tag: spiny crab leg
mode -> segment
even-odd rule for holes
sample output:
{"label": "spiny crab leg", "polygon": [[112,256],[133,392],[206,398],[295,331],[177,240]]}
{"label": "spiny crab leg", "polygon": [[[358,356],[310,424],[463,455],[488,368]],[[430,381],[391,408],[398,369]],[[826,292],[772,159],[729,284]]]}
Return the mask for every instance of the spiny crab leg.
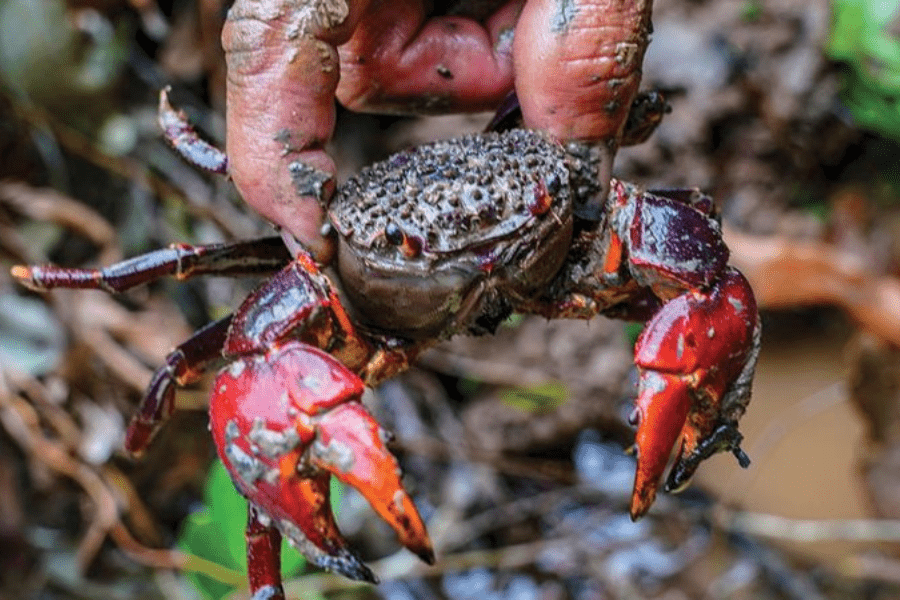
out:
{"label": "spiny crab leg", "polygon": [[[98,269],[82,269],[53,266],[12,266],[11,275],[26,287],[40,291],[58,288],[99,289],[111,292],[122,292],[167,276],[185,279],[206,274],[233,276],[271,274],[292,260],[280,237],[268,237],[254,240],[205,245],[178,244]],[[204,327],[168,354],[164,365],[156,371],[128,429],[125,446],[130,453],[139,454],[147,447],[155,433],[176,408],[176,388],[195,382],[208,365],[222,357],[221,353],[231,322],[229,316]]]}
{"label": "spiny crab leg", "polygon": [[174,108],[167,97],[172,88],[168,86],[160,92],[158,111],[158,121],[166,139],[175,151],[188,162],[207,171],[224,175],[228,173],[228,159],[226,154],[199,136],[183,111]]}
{"label": "spiny crab leg", "polygon": [[685,487],[701,460],[719,451],[731,450],[743,466],[748,466],[749,460],[740,448],[741,435],[737,432],[737,420],[743,414],[758,353],[760,328],[754,297],[746,279],[735,269],[727,268],[722,276],[706,291],[692,290],[667,302],[646,326],[638,340],[635,351],[635,361],[640,371],[639,393],[633,418],[638,426],[636,440],[638,462],[631,505],[631,515],[635,520],[646,513],[652,503],[673,447],[681,441],[666,487],[669,492]]}
{"label": "spiny crab leg", "polygon": [[397,463],[384,444],[387,435],[360,403],[364,383],[330,354],[298,341],[287,341],[263,353],[238,358],[218,373],[210,402],[210,426],[219,455],[240,491],[314,564],[354,579],[375,582],[376,578],[348,546],[335,524],[329,502],[329,479],[332,474],[359,490],[397,532],[402,543],[430,564],[435,556],[423,522],[402,484]]}

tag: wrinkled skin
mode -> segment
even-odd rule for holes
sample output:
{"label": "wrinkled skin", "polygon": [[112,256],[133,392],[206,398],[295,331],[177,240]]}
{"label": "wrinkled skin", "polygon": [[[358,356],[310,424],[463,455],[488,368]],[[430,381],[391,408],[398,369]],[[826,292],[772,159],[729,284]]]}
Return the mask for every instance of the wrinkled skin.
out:
{"label": "wrinkled skin", "polygon": [[[628,110],[640,83],[640,67],[649,37],[651,0],[538,0],[497,2],[494,12],[476,19],[453,15],[431,17],[424,11],[422,0],[235,0],[221,36],[227,59],[227,143],[231,176],[245,200],[268,219],[292,233],[317,260],[326,262],[332,249],[321,235],[322,205],[334,191],[335,164],[322,148],[334,130],[334,97],[351,110],[408,113],[493,110],[514,87],[521,101],[525,126],[545,131],[561,140],[591,141],[603,155],[597,180],[607,181]],[[306,171],[300,186],[291,165],[300,163]],[[602,204],[604,188],[594,204]]]}

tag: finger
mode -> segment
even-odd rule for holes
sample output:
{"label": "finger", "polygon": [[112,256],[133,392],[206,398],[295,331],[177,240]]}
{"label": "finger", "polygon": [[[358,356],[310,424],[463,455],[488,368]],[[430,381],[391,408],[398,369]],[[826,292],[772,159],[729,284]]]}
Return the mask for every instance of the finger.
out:
{"label": "finger", "polygon": [[357,0],[351,4],[318,1],[272,0],[263,3],[252,0],[235,0],[221,35],[228,68],[227,91],[227,145],[230,173],[236,186],[246,201],[265,217],[289,231],[320,260],[325,261],[330,250],[320,234],[322,219],[321,203],[334,192],[335,165],[322,148],[332,134],[335,120],[334,95],[339,75],[338,55],[335,46],[347,40],[367,4],[365,0]]}
{"label": "finger", "polygon": [[517,26],[514,44],[516,87],[526,126],[545,130],[561,139],[617,141],[640,82],[642,60],[649,38],[652,0],[573,0],[566,2],[551,0],[529,0],[522,12]]}
{"label": "finger", "polygon": [[594,220],[599,218],[608,192],[614,158],[630,107],[639,87],[644,52],[649,41],[652,0],[529,0],[522,12],[517,27],[513,50],[517,93],[520,100],[525,126],[546,131],[560,139],[594,142],[598,158],[597,180],[604,183],[598,193],[576,209],[576,214],[583,219]]}
{"label": "finger", "polygon": [[341,79],[337,92],[339,100],[350,109],[361,111],[434,113],[466,110],[493,109],[511,89],[513,75],[511,53],[513,29],[523,0],[509,0],[482,22],[459,16],[427,17],[420,0],[373,1],[361,18],[360,25],[348,43],[340,47]]}

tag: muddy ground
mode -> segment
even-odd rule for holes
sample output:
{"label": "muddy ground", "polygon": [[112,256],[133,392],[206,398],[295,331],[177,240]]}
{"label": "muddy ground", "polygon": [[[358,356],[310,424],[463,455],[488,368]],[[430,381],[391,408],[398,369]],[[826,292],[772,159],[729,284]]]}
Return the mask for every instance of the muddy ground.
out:
{"label": "muddy ground", "polygon": [[[428,353],[416,368],[368,394],[364,401],[394,433],[409,488],[428,523],[439,560],[431,569],[414,561],[355,494],[345,491],[338,521],[385,583],[362,588],[318,572],[289,582],[290,597],[481,598],[894,598],[900,590],[900,283],[898,277],[898,143],[857,127],[840,99],[842,68],[824,56],[832,22],[827,1],[657,0],[642,87],[663,90],[673,108],[650,141],[619,152],[616,175],[654,187],[697,186],[713,194],[721,210],[733,262],[747,274],[763,307],[764,337],[752,402],[742,424],[752,465],[743,471],[730,455],[708,460],[686,493],[661,497],[647,518],[633,525],[626,514],[634,462],[621,451],[633,438],[626,421],[636,380],[624,325],[599,318],[592,323],[515,319],[490,338],[457,338]],[[227,314],[253,286],[253,281],[207,280],[155,284],[114,299],[100,292],[28,293],[6,276],[10,264],[51,261],[66,265],[104,264],[171,243],[248,238],[271,230],[242,205],[227,181],[196,173],[165,146],[155,125],[156,92],[173,83],[173,97],[210,138],[222,140],[222,65],[218,50],[216,2],[80,1],[46,3],[39,32],[11,8],[28,2],[0,1],[5,87],[0,99],[0,591],[0,598],[189,598],[198,593],[182,573],[205,569],[175,545],[190,516],[203,508],[203,491],[214,452],[206,429],[204,384],[183,392],[185,406],[139,462],[121,453],[123,429],[149,378],[169,349],[212,318]],[[398,148],[482,129],[490,114],[419,119],[343,114],[332,149],[344,177]]]}

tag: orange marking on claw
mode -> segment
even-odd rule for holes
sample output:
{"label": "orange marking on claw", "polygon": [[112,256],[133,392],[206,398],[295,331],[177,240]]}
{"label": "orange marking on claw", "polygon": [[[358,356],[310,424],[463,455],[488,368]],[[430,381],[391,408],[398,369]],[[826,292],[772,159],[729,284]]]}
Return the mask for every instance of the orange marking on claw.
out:
{"label": "orange marking on claw", "polygon": [[434,560],[434,552],[424,524],[411,498],[402,486],[399,467],[395,459],[384,446],[382,429],[361,404],[350,403],[342,405],[327,413],[319,423],[319,435],[310,457],[313,464],[329,471],[343,482],[357,489],[367,500],[373,508],[396,532],[402,544],[431,565]]}
{"label": "orange marking on claw", "polygon": [[622,260],[623,250],[623,245],[621,239],[615,233],[611,233],[609,244],[603,267],[603,271],[606,273],[615,273],[619,268]]}
{"label": "orange marking on claw", "polygon": [[640,421],[636,435],[637,457],[637,465],[630,511],[632,519],[636,520],[645,514],[655,499],[658,486],[672,450],[683,430],[691,404],[691,397],[688,384],[679,374],[665,374],[653,371],[643,370],[641,377],[641,393],[636,403],[640,416]]}

